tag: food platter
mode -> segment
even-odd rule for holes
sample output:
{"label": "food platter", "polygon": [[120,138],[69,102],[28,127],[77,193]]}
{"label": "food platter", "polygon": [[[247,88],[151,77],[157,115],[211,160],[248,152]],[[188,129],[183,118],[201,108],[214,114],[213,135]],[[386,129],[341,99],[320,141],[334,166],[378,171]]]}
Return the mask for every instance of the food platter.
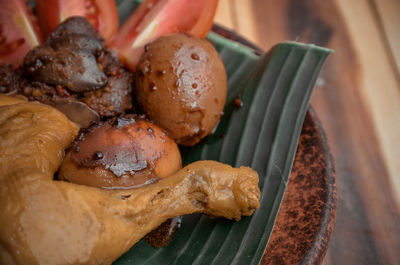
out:
{"label": "food platter", "polygon": [[[249,166],[259,173],[259,186],[261,190],[260,207],[251,217],[245,217],[237,222],[195,214],[183,217],[183,222],[174,239],[168,246],[161,248],[154,248],[142,241],[136,244],[114,264],[260,264],[268,241],[275,242],[271,234],[287,187],[300,136],[300,145],[297,153],[300,164],[296,163],[292,175],[296,173],[294,179],[307,180],[298,192],[290,193],[301,201],[292,200],[297,207],[297,213],[292,209],[287,213],[295,218],[303,215],[303,210],[314,208],[316,222],[309,223],[307,235],[313,234],[310,247],[311,252],[305,251],[304,244],[300,248],[305,256],[304,261],[313,257],[322,258],[324,251],[313,252],[312,249],[321,249],[329,238],[335,205],[335,189],[329,152],[321,128],[317,126],[316,117],[308,112],[309,101],[317,79],[330,50],[312,45],[292,42],[279,43],[265,54],[243,40],[232,41],[218,33],[212,32],[208,35],[208,39],[215,46],[225,66],[228,77],[228,89],[227,102],[221,119],[211,134],[194,147],[180,147],[184,165],[200,160],[213,160],[225,163],[235,167]],[[124,4],[128,1],[119,2],[120,17],[122,21],[133,11],[134,5],[130,11]],[[309,184],[306,176],[316,177],[323,185],[314,190],[315,186]],[[125,248],[119,248],[119,254],[108,259],[110,263],[137,240],[129,244],[124,240],[119,240],[125,243]],[[279,218],[275,227],[276,231],[285,233],[288,218],[284,219],[281,231]],[[244,192],[244,186],[235,183],[233,188]],[[275,256],[267,252],[264,261]],[[297,222],[310,221],[308,216],[303,220],[298,218]],[[276,242],[283,242],[288,239],[284,236]],[[307,116],[306,122],[301,135],[302,124]],[[242,208],[242,215],[246,212],[251,208]],[[53,171],[49,176],[52,184]],[[99,194],[108,192],[96,190]],[[200,168],[207,171],[207,166]],[[318,234],[325,238],[319,239]],[[126,235],[133,236],[134,232]],[[307,125],[311,118],[311,124]]]}

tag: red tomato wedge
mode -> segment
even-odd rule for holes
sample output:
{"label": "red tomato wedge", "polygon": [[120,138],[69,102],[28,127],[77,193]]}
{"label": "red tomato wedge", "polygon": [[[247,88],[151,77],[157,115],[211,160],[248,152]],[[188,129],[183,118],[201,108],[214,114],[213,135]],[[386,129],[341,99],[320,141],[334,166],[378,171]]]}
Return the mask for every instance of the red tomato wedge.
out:
{"label": "red tomato wedge", "polygon": [[36,8],[40,26],[45,37],[46,37],[53,31],[56,26],[67,18],[73,16],[85,16],[91,24],[96,28],[103,37],[107,40],[118,31],[118,23],[119,25],[117,8],[114,0],[36,0]]}
{"label": "red tomato wedge", "polygon": [[117,34],[111,39],[110,46],[118,52],[121,60],[125,63],[127,67],[134,71],[142,53],[145,45],[158,37],[169,34],[179,32],[187,32],[197,37],[205,37],[211,28],[214,16],[217,8],[218,0],[144,0],[134,12],[127,20]]}
{"label": "red tomato wedge", "polygon": [[0,63],[21,63],[24,57],[29,50],[35,46],[41,43],[41,36],[39,27],[38,27],[36,19],[31,10],[25,3],[23,0],[0,0]]}

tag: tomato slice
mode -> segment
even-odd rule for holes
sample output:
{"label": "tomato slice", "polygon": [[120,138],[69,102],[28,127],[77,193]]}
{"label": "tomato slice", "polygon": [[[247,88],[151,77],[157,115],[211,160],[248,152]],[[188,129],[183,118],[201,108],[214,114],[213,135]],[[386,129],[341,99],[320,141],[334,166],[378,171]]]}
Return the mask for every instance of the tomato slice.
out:
{"label": "tomato slice", "polygon": [[197,37],[205,37],[211,28],[214,16],[217,8],[218,0],[144,0],[134,12],[127,20],[117,34],[111,39],[110,46],[118,52],[121,60],[125,63],[127,67],[134,71],[138,62],[145,45],[160,36],[178,32],[187,32]]}
{"label": "tomato slice", "polygon": [[35,46],[41,43],[41,37],[40,30],[37,24],[36,18],[33,14],[31,9],[27,6],[23,0],[0,0],[0,63],[21,63],[24,57],[29,50]]}
{"label": "tomato slice", "polygon": [[91,24],[96,28],[103,37],[107,40],[118,31],[118,14],[116,4],[114,0],[36,0],[36,8],[40,26],[45,37],[46,37],[53,31],[56,26],[67,18],[73,16],[85,16]]}

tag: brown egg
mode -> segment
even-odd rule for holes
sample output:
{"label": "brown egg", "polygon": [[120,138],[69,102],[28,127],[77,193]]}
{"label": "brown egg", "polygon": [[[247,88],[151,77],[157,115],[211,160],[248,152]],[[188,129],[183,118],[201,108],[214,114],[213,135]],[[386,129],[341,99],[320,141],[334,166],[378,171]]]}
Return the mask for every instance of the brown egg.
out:
{"label": "brown egg", "polygon": [[202,39],[196,39],[186,34],[174,34],[159,38],[146,46],[137,69],[136,88],[136,96],[144,112],[157,124],[168,131],[179,145],[194,145],[211,132],[216,125],[222,114],[226,99],[227,89],[227,78],[224,66],[216,50],[210,42]]}
{"label": "brown egg", "polygon": [[58,178],[64,180],[79,184],[105,188],[129,188],[136,187],[150,183],[160,178],[165,178],[180,169],[182,165],[180,153],[176,144],[170,136],[162,129],[147,120],[143,116],[131,115],[123,117],[114,118],[104,123],[97,123],[79,135],[70,150],[67,154],[61,166]]}

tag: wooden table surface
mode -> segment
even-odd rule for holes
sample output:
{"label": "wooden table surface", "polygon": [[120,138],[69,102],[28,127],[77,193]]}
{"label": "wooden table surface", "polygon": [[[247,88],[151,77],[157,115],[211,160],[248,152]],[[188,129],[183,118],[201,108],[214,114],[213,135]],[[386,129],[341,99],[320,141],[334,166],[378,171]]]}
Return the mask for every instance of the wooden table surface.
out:
{"label": "wooden table surface", "polygon": [[216,18],[216,22],[234,30],[267,51],[275,43],[288,40],[312,43],[334,49],[335,53],[331,55],[318,81],[311,103],[320,119],[327,135],[336,166],[338,193],[338,205],[335,228],[323,264],[399,264],[400,260],[400,32],[400,0],[220,0]]}

